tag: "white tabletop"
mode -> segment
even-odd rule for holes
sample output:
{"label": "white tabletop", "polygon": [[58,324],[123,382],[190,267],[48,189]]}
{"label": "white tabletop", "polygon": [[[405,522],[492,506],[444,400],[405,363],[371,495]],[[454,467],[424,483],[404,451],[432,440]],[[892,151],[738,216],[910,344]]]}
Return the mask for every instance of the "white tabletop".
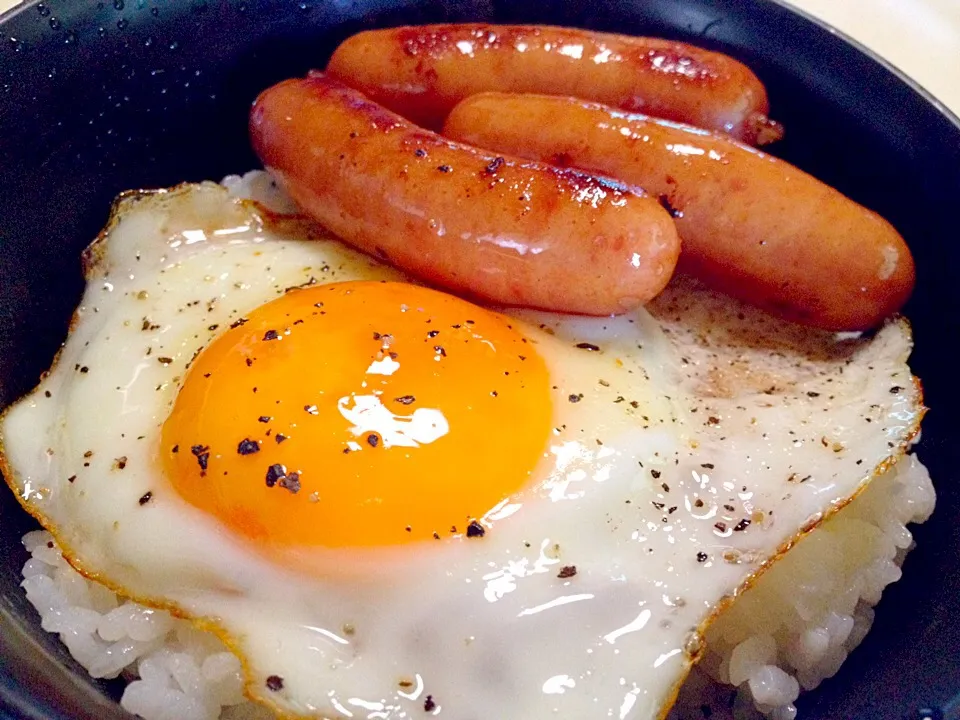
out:
{"label": "white tabletop", "polygon": [[[869,47],[919,82],[956,113],[960,115],[960,0],[781,0],[820,18]],[[14,6],[21,0],[0,0],[0,13]]]}
{"label": "white tabletop", "polygon": [[960,0],[782,0],[821,19],[862,43],[916,80],[956,114],[960,115]]}

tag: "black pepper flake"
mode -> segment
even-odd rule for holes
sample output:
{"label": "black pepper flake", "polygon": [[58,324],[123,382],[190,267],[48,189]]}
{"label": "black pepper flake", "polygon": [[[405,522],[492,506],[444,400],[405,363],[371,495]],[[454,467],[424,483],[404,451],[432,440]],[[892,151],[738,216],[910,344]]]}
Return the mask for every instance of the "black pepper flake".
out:
{"label": "black pepper flake", "polygon": [[379,444],[380,439],[378,435],[372,433],[367,435],[366,440],[371,447],[376,448]]}
{"label": "black pepper flake", "polygon": [[293,472],[279,479],[278,486],[287,490],[293,494],[297,493],[301,490],[300,476],[298,472]]}
{"label": "black pepper flake", "polygon": [[653,506],[657,509],[660,510],[664,509],[665,505],[666,504],[661,502],[655,501],[651,501]]}
{"label": "black pepper flake", "polygon": [[568,397],[569,402],[574,403],[578,403],[583,398],[583,394],[582,393],[578,394],[570,394]]}
{"label": "black pepper flake", "polygon": [[707,423],[711,425],[715,425],[720,423],[720,419],[714,416],[709,416]]}
{"label": "black pepper flake", "polygon": [[308,413],[314,415],[318,415],[318,409],[316,405],[305,405],[303,409]]}
{"label": "black pepper flake", "polygon": [[440,536],[438,532],[434,531],[433,533],[433,537],[435,540],[439,540],[440,538]]}
{"label": "black pepper flake", "polygon": [[44,393],[45,397],[48,398],[52,397],[52,393],[48,390],[47,389]]}
{"label": "black pepper flake", "polygon": [[87,366],[82,366],[78,369],[81,374],[85,374],[89,372],[89,367]]}
{"label": "black pepper flake", "polygon": [[264,415],[258,417],[258,422],[263,423],[269,423],[272,418],[269,416],[262,416]]}
{"label": "black pepper flake", "polygon": [[467,527],[466,534],[467,538],[482,537],[487,533],[485,529],[477,520],[472,520]]}
{"label": "black pepper flake", "polygon": [[714,526],[718,531],[722,532],[726,532],[727,528],[726,524],[722,522],[717,522]]}
{"label": "black pepper flake", "polygon": [[696,553],[696,558],[699,563],[702,563],[707,561],[708,557],[707,553],[703,552],[704,551],[700,551]]}
{"label": "black pepper flake", "polygon": [[670,492],[670,488],[668,484],[666,483],[662,483],[661,485],[662,489],[666,492]]}
{"label": "black pepper flake", "polygon": [[175,454],[179,452],[179,445],[177,444],[172,447],[171,452]]}
{"label": "black pepper flake", "polygon": [[661,476],[661,471],[655,469],[651,469],[651,474],[654,479],[659,479]]}
{"label": "black pepper flake", "polygon": [[241,317],[229,326],[232,329],[238,328],[248,322],[248,318]]}
{"label": "black pepper flake", "polygon": [[701,463],[701,467],[707,469],[714,469],[715,465],[712,463],[703,463],[702,465]]}
{"label": "black pepper flake", "polygon": [[812,398],[816,398],[820,396],[819,392],[812,391],[808,391],[807,393],[808,397]]}
{"label": "black pepper flake", "polygon": [[733,529],[736,532],[741,532],[745,530],[751,524],[751,520],[744,518],[735,525]]}
{"label": "black pepper flake", "polygon": [[157,361],[161,364],[165,366],[173,363],[174,362],[173,358],[162,356],[157,358]]}
{"label": "black pepper flake", "polygon": [[586,351],[596,352],[600,351],[600,347],[594,344],[589,343],[585,342],[580,342],[575,347],[579,349],[588,350]]}
{"label": "black pepper flake", "polygon": [[278,445],[288,439],[288,438],[289,437],[281,433],[277,433],[275,436],[275,440]]}
{"label": "black pepper flake", "polygon": [[115,459],[113,465],[114,469],[122,470],[126,467],[128,459],[127,456],[122,456]]}
{"label": "black pepper flake", "polygon": [[277,331],[272,329],[266,331],[263,337],[263,341],[269,341],[279,339],[279,335]]}
{"label": "black pepper flake", "polygon": [[254,359],[247,357],[249,358],[245,358],[245,363],[247,367],[251,367],[254,363]]}
{"label": "black pepper flake", "polygon": [[277,692],[283,689],[284,685],[283,678],[277,675],[270,675],[266,680],[266,686],[269,690],[273,692]]}
{"label": "black pepper flake", "polygon": [[420,148],[417,148],[414,152],[415,156],[418,157],[423,158],[421,157],[426,157],[427,153],[424,149]]}
{"label": "black pepper flake", "polygon": [[241,455],[248,455],[258,453],[260,450],[260,446],[257,441],[246,438],[238,443],[237,453]]}
{"label": "black pepper flake", "polygon": [[208,326],[208,330],[211,331],[215,331],[220,326],[217,324],[213,324]]}
{"label": "black pepper flake", "polygon": [[637,409],[639,406],[639,402],[634,400],[629,403],[632,408]]}
{"label": "black pepper flake", "polygon": [[269,466],[266,472],[265,480],[268,487],[274,487],[278,481],[286,477],[286,467],[278,463]]}
{"label": "black pepper flake", "polygon": [[152,499],[152,491],[148,491],[143,495],[139,499],[139,505],[143,506],[147,503]]}
{"label": "black pepper flake", "polygon": [[897,394],[903,390],[900,386],[892,386],[889,391],[892,394]]}
{"label": "black pepper flake", "polygon": [[74,483],[77,477],[76,475],[72,475],[66,479],[70,483]]}
{"label": "black pepper flake", "polygon": [[404,405],[409,405],[415,402],[415,396],[411,395],[406,395],[395,398],[395,401]]}
{"label": "black pepper flake", "polygon": [[438,346],[434,346],[434,351],[439,355],[443,357],[447,355],[443,346],[437,345]]}
{"label": "black pepper flake", "polygon": [[447,173],[452,172],[453,168],[451,166],[447,165],[441,165],[437,167],[438,172]]}
{"label": "black pepper flake", "polygon": [[573,577],[577,574],[577,570],[576,566],[571,565],[567,566],[563,566],[559,571],[557,577],[561,579],[565,579]]}
{"label": "black pepper flake", "polygon": [[494,174],[503,166],[505,162],[505,158],[497,156],[484,168],[484,172],[488,174]]}
{"label": "black pepper flake", "polygon": [[423,705],[425,712],[433,712],[437,707],[432,695],[427,695]]}
{"label": "black pepper flake", "polygon": [[703,500],[698,498],[694,502],[694,506],[698,508],[703,508],[704,504]]}
{"label": "black pepper flake", "polygon": [[427,333],[428,338],[434,338],[440,334],[440,330],[432,330]]}
{"label": "black pepper flake", "polygon": [[191,447],[191,453],[195,456],[202,471],[206,471],[208,467],[209,453],[210,447],[198,444]]}

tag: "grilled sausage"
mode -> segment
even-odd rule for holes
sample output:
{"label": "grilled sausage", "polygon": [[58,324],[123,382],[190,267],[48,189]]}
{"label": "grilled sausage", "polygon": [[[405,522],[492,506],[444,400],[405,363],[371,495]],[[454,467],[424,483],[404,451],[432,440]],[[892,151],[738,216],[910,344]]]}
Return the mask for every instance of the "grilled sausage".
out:
{"label": "grilled sausage", "polygon": [[916,279],[912,253],[896,230],[881,217],[795,167],[724,136],[568,98],[490,93],[470,98],[454,108],[444,130],[450,137],[493,150],[604,174],[643,187],[673,213],[684,246],[679,268],[698,276],[719,289],[792,321],[833,330],[858,330],[873,327],[907,301]]}
{"label": "grilled sausage", "polygon": [[675,225],[656,200],[624,186],[579,172],[487,153],[426,131],[365,98],[362,94],[316,73],[307,79],[287,80],[263,92],[251,110],[250,127],[255,151],[300,206],[345,241],[434,284],[494,302],[601,316],[626,311],[654,297],[668,282],[680,251]]}
{"label": "grilled sausage", "polygon": [[470,95],[485,91],[526,92],[573,96],[728,133],[745,142],[758,145],[779,138],[783,129],[767,119],[768,103],[765,87],[749,68],[727,56],[678,42],[558,27],[466,24],[417,26],[362,32],[344,41],[333,54],[326,73],[363,92],[377,102],[423,126],[438,129],[454,104]]}

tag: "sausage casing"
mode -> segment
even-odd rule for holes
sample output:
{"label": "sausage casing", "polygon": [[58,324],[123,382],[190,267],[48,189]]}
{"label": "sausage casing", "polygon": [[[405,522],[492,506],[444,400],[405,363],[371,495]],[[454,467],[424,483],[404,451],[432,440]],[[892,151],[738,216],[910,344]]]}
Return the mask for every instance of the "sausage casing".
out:
{"label": "sausage casing", "polygon": [[444,129],[448,136],[488,148],[607,175],[642,187],[659,198],[674,215],[684,245],[679,267],[718,288],[789,320],[833,330],[858,330],[874,326],[905,304],[915,283],[914,259],[900,234],[884,219],[788,163],[714,133],[619,111],[608,107],[566,98],[488,93],[468,99],[453,110]]}
{"label": "sausage casing", "polygon": [[576,171],[484,152],[426,131],[320,73],[307,78],[284,81],[261,94],[251,111],[250,126],[255,152],[305,211],[347,242],[436,285],[498,303],[604,316],[631,309],[654,297],[667,284],[679,255],[679,241],[673,221],[656,200],[624,186]]}
{"label": "sausage casing", "polygon": [[760,144],[780,137],[780,126],[767,120],[768,100],[763,84],[749,68],[732,58],[683,43],[562,27],[473,24],[413,26],[362,32],[347,39],[335,51],[327,67],[327,73],[366,93],[370,98],[423,126],[438,129],[455,103],[469,96],[484,91],[539,93],[572,96],[729,133],[748,144]]}

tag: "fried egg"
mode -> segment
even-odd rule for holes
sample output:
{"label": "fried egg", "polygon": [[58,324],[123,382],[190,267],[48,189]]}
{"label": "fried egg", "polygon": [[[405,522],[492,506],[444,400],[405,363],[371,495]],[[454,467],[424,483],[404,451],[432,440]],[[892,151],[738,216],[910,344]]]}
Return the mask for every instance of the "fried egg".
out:
{"label": "fried egg", "polygon": [[487,307],[416,284],[378,260],[354,252],[298,217],[275,215],[210,183],[121,197],[105,231],[86,253],[86,291],[56,363],[32,393],[8,410],[1,421],[5,477],[24,507],[54,533],[71,564],[89,577],[149,606],[168,608],[219,635],[242,660],[248,695],[285,716],[401,719],[439,713],[451,719],[656,718],[665,713],[702,646],[704,629],[760,572],[900,457],[916,433],[923,410],[919,389],[906,364],[912,341],[905,321],[893,320],[871,337],[846,337],[788,326],[680,279],[648,309],[616,318],[583,318]]}

